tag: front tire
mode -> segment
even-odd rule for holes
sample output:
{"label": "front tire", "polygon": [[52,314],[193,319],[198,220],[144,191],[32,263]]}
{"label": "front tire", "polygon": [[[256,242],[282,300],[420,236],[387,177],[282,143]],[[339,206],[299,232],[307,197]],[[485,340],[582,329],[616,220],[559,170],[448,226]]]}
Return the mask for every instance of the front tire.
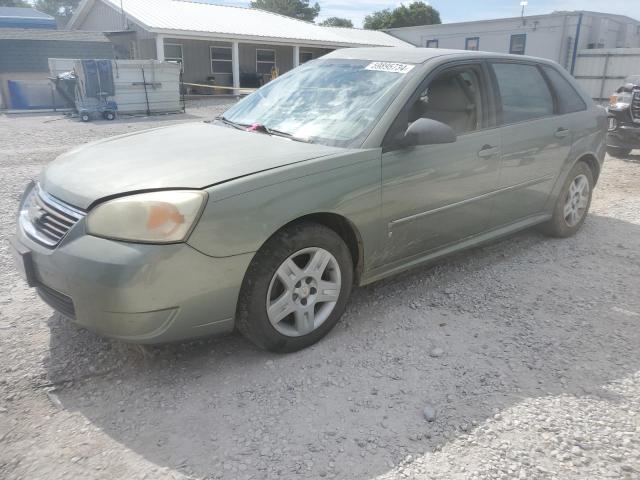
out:
{"label": "front tire", "polygon": [[565,238],[574,235],[582,226],[586,218],[591,203],[593,187],[594,187],[593,173],[585,162],[580,161],[573,167],[568,176],[564,186],[557,198],[553,213],[552,219],[543,225],[543,231],[550,236],[561,238]]}
{"label": "front tire", "polygon": [[236,324],[239,331],[247,338],[261,348],[280,353],[293,352],[307,347],[317,342],[333,328],[344,312],[351,290],[353,279],[353,263],[348,247],[339,235],[332,230],[316,223],[306,222],[283,229],[277,233],[258,251],[245,276],[239,299]]}

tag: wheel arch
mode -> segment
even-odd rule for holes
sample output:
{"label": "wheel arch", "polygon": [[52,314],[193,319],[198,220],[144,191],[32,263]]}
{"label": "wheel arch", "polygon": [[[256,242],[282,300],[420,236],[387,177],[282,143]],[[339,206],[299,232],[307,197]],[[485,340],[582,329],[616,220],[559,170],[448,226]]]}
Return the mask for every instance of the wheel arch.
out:
{"label": "wheel arch", "polygon": [[576,160],[576,164],[581,161],[587,164],[591,171],[593,175],[594,185],[597,183],[600,173],[601,168],[599,163],[595,155],[591,153],[585,153]]}
{"label": "wheel arch", "polygon": [[363,247],[363,243],[361,235],[357,227],[349,219],[342,215],[331,212],[316,212],[307,214],[290,221],[279,228],[262,244],[260,248],[272,237],[284,229],[300,223],[310,222],[319,224],[333,231],[339,235],[348,247],[353,262],[354,274],[354,284],[359,284],[364,264]]}

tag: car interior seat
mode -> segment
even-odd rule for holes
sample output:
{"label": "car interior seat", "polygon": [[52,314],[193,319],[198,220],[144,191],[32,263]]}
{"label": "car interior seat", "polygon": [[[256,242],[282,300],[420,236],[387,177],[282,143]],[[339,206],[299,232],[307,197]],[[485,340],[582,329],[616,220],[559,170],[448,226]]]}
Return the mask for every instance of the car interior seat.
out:
{"label": "car interior seat", "polygon": [[461,84],[464,80],[455,75],[444,77],[438,77],[428,87],[427,94],[416,101],[409,114],[409,120],[414,121],[419,118],[429,118],[447,124],[458,134],[476,129],[476,105],[470,97],[470,92],[466,91]]}

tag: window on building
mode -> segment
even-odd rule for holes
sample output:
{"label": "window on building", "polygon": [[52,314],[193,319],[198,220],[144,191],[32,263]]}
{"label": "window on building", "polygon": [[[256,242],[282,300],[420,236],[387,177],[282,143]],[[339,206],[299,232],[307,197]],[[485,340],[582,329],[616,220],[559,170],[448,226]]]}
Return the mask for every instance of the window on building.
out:
{"label": "window on building", "polygon": [[535,65],[512,63],[494,63],[493,68],[498,84],[502,104],[503,124],[509,124],[553,115],[554,111],[553,97],[541,72]]}
{"label": "window on building", "polygon": [[585,110],[587,107],[584,101],[567,79],[557,70],[555,68],[548,66],[544,66],[542,67],[550,82],[556,94],[558,106],[558,113],[563,114],[571,113]]}
{"label": "window on building", "polygon": [[211,73],[216,74],[232,74],[233,71],[232,66],[232,47],[211,46],[210,49],[211,69]]}
{"label": "window on building", "polygon": [[510,36],[510,48],[509,53],[514,54],[525,55],[526,39],[526,34],[515,34]]}
{"label": "window on building", "polygon": [[302,51],[301,53],[300,51],[300,58],[299,60],[300,64],[306,63],[307,62],[313,59],[313,53],[311,52],[306,52]]}
{"label": "window on building", "polygon": [[271,74],[272,69],[276,67],[276,57],[275,50],[267,49],[256,49],[256,69],[257,73],[262,74]]}
{"label": "window on building", "polygon": [[133,41],[132,41],[130,42],[129,43],[129,50],[128,48],[129,54],[129,59],[134,59],[138,58],[138,53],[137,42]]}
{"label": "window on building", "polygon": [[465,49],[467,50],[474,51],[478,51],[479,49],[479,37],[467,37],[465,41]]}
{"label": "window on building", "polygon": [[426,47],[429,48],[439,48],[439,43],[438,39],[434,39],[430,40],[427,40],[426,43]]}
{"label": "window on building", "polygon": [[181,44],[172,44],[164,43],[164,55],[165,61],[179,63],[181,66],[182,70],[184,70],[183,49]]}

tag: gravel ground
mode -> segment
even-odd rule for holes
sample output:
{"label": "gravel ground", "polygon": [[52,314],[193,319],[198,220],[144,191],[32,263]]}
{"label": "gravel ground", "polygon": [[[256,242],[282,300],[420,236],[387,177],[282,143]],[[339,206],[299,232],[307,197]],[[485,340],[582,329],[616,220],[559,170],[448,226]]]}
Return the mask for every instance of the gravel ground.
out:
{"label": "gravel ground", "polygon": [[299,353],[283,356],[261,352],[238,336],[143,349],[100,338],[73,325],[44,305],[16,275],[4,240],[14,230],[13,215],[24,184],[48,162],[75,144],[133,130],[213,116],[224,108],[221,101],[192,106],[187,114],[84,124],[57,116],[0,116],[0,171],[5,194],[0,197],[0,398],[0,478],[5,479],[281,479],[296,478],[397,479],[519,478],[544,479],[640,478],[640,164],[640,155],[625,161],[608,158],[584,229],[574,238],[554,241],[532,231],[449,258],[446,262],[356,289],[343,320],[321,343]]}

